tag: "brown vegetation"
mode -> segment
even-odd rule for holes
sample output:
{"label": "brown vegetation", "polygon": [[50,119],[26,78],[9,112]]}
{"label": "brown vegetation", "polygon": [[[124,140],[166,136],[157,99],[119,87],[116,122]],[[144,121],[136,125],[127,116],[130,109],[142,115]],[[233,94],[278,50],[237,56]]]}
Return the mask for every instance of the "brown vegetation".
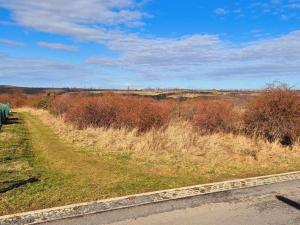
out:
{"label": "brown vegetation", "polygon": [[[44,204],[43,199],[47,199],[47,206],[52,207],[62,203],[70,204],[76,201],[86,201],[135,193],[231,179],[299,170],[300,163],[299,122],[299,94],[285,87],[277,87],[269,89],[254,98],[245,105],[227,99],[209,100],[200,99],[186,100],[156,100],[152,98],[125,96],[115,94],[55,93],[32,95],[21,93],[14,95],[0,95],[0,101],[9,101],[15,107],[26,105],[31,107],[16,110],[20,123],[4,126],[6,132],[1,132],[2,147],[7,149],[7,157],[10,161],[0,166],[3,171],[10,167],[15,171],[19,171],[41,174],[40,183],[22,188],[22,196],[17,190],[13,190],[2,198],[2,212],[29,205],[31,210]],[[25,152],[27,157],[16,157],[18,164],[11,160],[11,149],[17,148]],[[39,198],[32,199],[32,192],[38,193]],[[19,144],[18,140],[24,140],[24,144]],[[12,203],[8,208],[6,202]],[[32,169],[26,170],[29,164]]]}
{"label": "brown vegetation", "polygon": [[300,100],[299,96],[297,92],[292,90],[285,86],[278,86],[276,87],[271,87],[248,103],[244,114],[243,119],[245,126],[246,133],[251,134],[257,136],[261,136],[266,137],[269,141],[273,141],[277,139],[281,140],[282,144],[290,144],[300,137]]}
{"label": "brown vegetation", "polygon": [[37,94],[33,95],[29,94],[26,94],[22,92],[15,92],[17,93],[0,94],[0,102],[5,103],[10,103],[10,105],[14,108],[22,107],[25,106],[38,107],[39,103],[40,103],[44,96],[43,94]]}
{"label": "brown vegetation", "polygon": [[76,96],[74,96],[63,94],[65,95],[56,96],[52,97],[49,102],[48,107],[48,111],[49,109],[50,113],[56,116],[61,116],[65,114],[76,101]]}
{"label": "brown vegetation", "polygon": [[52,99],[49,110],[55,115],[63,115],[67,122],[71,123],[81,129],[89,127],[122,128],[138,129],[141,132],[147,131],[153,128],[159,128],[168,124],[172,119],[175,120],[177,119],[190,121],[198,131],[204,134],[208,134],[220,132],[233,132],[237,130],[237,123],[239,116],[237,112],[233,109],[233,104],[229,102],[225,101],[194,100],[181,102],[177,102],[173,100],[168,100],[160,101],[148,98],[114,95],[116,94],[106,94],[99,96],[70,96],[64,95]]}
{"label": "brown vegetation", "polygon": [[207,102],[202,102],[198,105],[196,114],[194,116],[192,121],[195,127],[199,129],[202,133],[207,134],[223,132],[228,133],[236,131],[238,127],[238,123],[237,122],[239,117],[238,113],[234,109],[233,104],[225,101],[205,101]]}
{"label": "brown vegetation", "polygon": [[[135,128],[142,132],[154,128],[158,128],[167,124],[170,118],[171,106],[168,102],[160,102],[155,100],[135,97],[128,97],[110,94],[96,97],[85,97],[77,98],[72,104],[67,106],[63,104],[59,104],[64,107],[59,110],[61,111],[65,111],[65,120],[75,125],[79,128],[96,127],[103,127],[107,128],[111,127],[116,128]],[[55,111],[59,111],[57,108]]]}
{"label": "brown vegetation", "polygon": [[225,173],[229,170],[237,171],[240,170],[250,170],[250,168],[263,167],[277,168],[278,164],[283,168],[287,167],[292,161],[300,157],[299,142],[290,148],[286,148],[276,141],[272,143],[267,142],[262,139],[254,139],[250,137],[238,134],[234,134],[218,133],[205,135],[195,131],[192,124],[187,121],[171,121],[169,125],[164,129],[153,129],[146,132],[140,133],[135,129],[131,130],[124,128],[119,129],[102,127],[98,128],[90,127],[84,130],[79,130],[71,124],[66,124],[63,118],[56,117],[43,110],[23,109],[39,118],[43,123],[52,128],[55,133],[64,141],[93,152],[97,154],[103,154],[113,152],[133,153],[133,157],[144,158],[158,162],[167,162],[178,166],[191,163],[197,165],[201,165],[201,171],[204,173],[210,173],[214,170],[212,175]]}
{"label": "brown vegetation", "polygon": [[0,101],[9,101],[14,107],[18,107],[26,105],[49,110],[50,113],[56,116],[61,116],[67,122],[80,129],[85,129],[90,127],[99,128],[127,129],[128,130],[133,129],[139,132],[145,132],[153,129],[166,128],[170,122],[178,121],[187,122],[193,127],[194,131],[204,135],[218,133],[224,133],[243,134],[253,136],[266,138],[270,141],[280,140],[284,144],[291,145],[300,135],[300,106],[299,93],[284,86],[278,86],[276,87],[270,87],[260,94],[254,97],[244,106],[228,100],[210,100],[196,99],[180,101],[172,100],[156,100],[152,98],[119,95],[106,93],[96,94],[77,93],[73,94],[68,93],[62,94],[48,94],[30,95],[21,93],[0,95]]}

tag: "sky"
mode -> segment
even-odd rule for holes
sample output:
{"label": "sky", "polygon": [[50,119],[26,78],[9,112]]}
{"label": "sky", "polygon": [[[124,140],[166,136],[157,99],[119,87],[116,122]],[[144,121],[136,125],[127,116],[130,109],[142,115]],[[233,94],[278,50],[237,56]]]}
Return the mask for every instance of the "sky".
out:
{"label": "sky", "polygon": [[155,88],[230,89],[253,89],[264,88],[268,84],[275,82],[283,82],[300,89],[300,0],[267,0],[263,1],[243,0],[238,1],[222,0],[105,0],[0,0],[0,84],[21,86],[40,87],[124,88]]}

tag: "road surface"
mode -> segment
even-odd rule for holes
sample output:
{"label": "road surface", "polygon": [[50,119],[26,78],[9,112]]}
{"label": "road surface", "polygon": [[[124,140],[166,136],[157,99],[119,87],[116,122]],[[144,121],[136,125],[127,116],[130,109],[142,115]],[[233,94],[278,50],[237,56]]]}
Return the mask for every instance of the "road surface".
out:
{"label": "road surface", "polygon": [[[262,186],[247,189],[243,189],[197,197],[194,199],[180,200],[146,206],[137,207],[132,209],[118,210],[101,214],[97,214],[60,221],[55,221],[48,224],[66,225],[70,224],[85,225],[107,224],[116,225],[266,225],[270,224],[275,225],[299,225],[300,223],[300,187],[300,181],[291,181],[281,183]],[[173,204],[175,209],[177,204],[192,205],[184,209],[167,211],[166,208]],[[162,213],[153,214],[154,211],[158,212],[160,208]]]}

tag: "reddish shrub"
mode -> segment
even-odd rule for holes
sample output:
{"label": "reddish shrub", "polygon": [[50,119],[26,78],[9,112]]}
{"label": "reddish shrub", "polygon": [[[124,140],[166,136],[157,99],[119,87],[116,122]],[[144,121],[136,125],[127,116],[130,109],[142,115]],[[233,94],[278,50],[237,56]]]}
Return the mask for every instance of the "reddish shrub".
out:
{"label": "reddish shrub", "polygon": [[201,101],[199,100],[187,100],[177,103],[173,109],[172,115],[176,118],[179,118],[185,120],[192,120],[198,110],[198,107]]}
{"label": "reddish shrub", "polygon": [[291,90],[286,86],[283,85],[275,87],[274,86],[267,89],[260,95],[252,100],[246,107],[243,119],[246,133],[266,137],[269,141],[273,141],[278,138],[284,144],[291,144],[296,138],[300,136],[300,101],[299,96],[296,91]]}
{"label": "reddish shrub", "polygon": [[232,132],[236,130],[236,124],[238,121],[239,115],[233,109],[233,104],[223,101],[200,101],[197,106],[197,110],[192,120],[193,125],[197,128],[203,133],[207,134],[219,132]]}
{"label": "reddish shrub", "polygon": [[113,106],[104,101],[100,98],[92,97],[83,97],[81,98],[77,98],[73,103],[69,109],[67,110],[65,115],[66,121],[70,122],[74,124],[80,128],[85,128],[89,126],[100,127],[106,127],[110,126],[109,121],[115,121],[115,117],[114,113]]}
{"label": "reddish shrub", "polygon": [[160,127],[164,125],[169,122],[170,117],[171,105],[169,102],[165,101],[166,102],[161,102],[154,100],[142,98],[138,98],[126,97],[124,100],[125,104],[120,105],[119,113],[117,116],[117,124],[120,126],[132,128],[137,128],[141,131],[146,131],[154,127]]}
{"label": "reddish shrub", "polygon": [[77,99],[73,96],[67,95],[59,95],[61,96],[56,96],[52,97],[49,101],[48,109],[51,114],[58,115],[62,115],[67,112],[72,105],[75,101]]}
{"label": "reddish shrub", "polygon": [[0,102],[6,103],[7,101],[13,107],[11,108],[15,108],[27,106],[34,107],[43,97],[43,95],[41,94],[32,95],[23,93],[21,92],[15,92],[17,93],[4,94],[0,94]]}
{"label": "reddish shrub", "polygon": [[140,132],[146,131],[154,127],[161,127],[169,121],[170,109],[170,105],[168,104],[149,99],[134,97],[127,97],[109,94],[104,96],[92,97],[84,97],[77,99],[72,106],[66,112],[65,119],[80,128],[84,128],[89,126],[100,127],[114,127],[119,128],[123,127],[132,128],[137,128]]}

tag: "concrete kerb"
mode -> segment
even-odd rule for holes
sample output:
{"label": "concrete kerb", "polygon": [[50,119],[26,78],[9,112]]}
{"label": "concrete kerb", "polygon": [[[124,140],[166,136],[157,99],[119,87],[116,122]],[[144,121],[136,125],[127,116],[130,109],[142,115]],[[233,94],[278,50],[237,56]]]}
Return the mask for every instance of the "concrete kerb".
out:
{"label": "concrete kerb", "polygon": [[198,185],[152,192],[127,196],[96,201],[70,205],[22,213],[3,216],[0,217],[0,225],[35,224],[50,221],[52,221],[81,216],[92,214],[105,212],[127,208],[140,206],[179,199],[188,198],[195,196],[206,195],[212,193],[227,191],[252,187],[283,182],[285,181],[300,180],[300,171],[285,173],[279,174],[234,180]]}

